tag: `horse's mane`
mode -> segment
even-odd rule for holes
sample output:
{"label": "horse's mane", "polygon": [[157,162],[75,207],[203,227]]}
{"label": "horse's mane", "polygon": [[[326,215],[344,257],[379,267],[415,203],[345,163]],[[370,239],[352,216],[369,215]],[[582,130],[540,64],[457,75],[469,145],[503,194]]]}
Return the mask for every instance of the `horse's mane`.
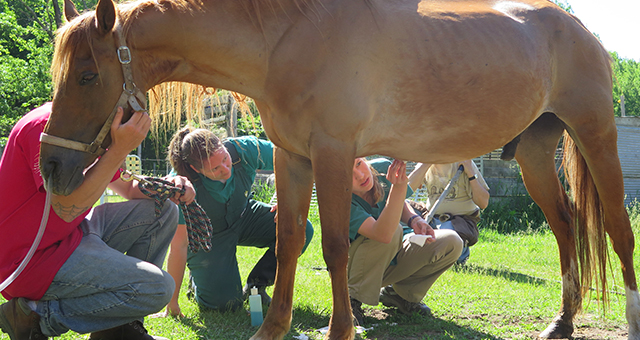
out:
{"label": "horse's mane", "polygon": [[[207,88],[199,85],[175,82],[166,82],[152,88],[149,97],[149,113],[154,121],[152,133],[157,132],[159,126],[166,126],[179,127],[183,114],[187,116],[187,120],[199,121],[203,114],[203,102],[205,97],[215,95],[215,89]],[[54,54],[50,70],[54,87],[54,95],[63,89],[62,85],[66,83],[69,74],[71,62],[77,52],[78,46],[87,43],[93,54],[96,11],[92,10],[84,13],[61,27],[56,33]],[[234,0],[247,14],[247,20],[260,30],[264,30],[263,20],[266,16],[275,15],[280,11],[288,15],[284,9],[285,2],[292,1],[295,7],[311,21],[320,17],[319,13],[324,7],[320,0]],[[141,12],[151,8],[163,11],[170,9],[186,12],[204,10],[205,3],[214,3],[218,0],[140,0],[117,4],[117,25],[121,26],[125,37],[135,19]],[[248,98],[242,94],[232,93],[243,113],[249,112],[246,102]],[[95,61],[100,76],[99,66],[94,56]]]}
{"label": "horse's mane", "polygon": [[[77,51],[77,47],[85,40],[91,49],[93,54],[93,38],[92,33],[95,28],[95,18],[96,12],[93,10],[84,13],[61,27],[56,33],[54,44],[55,48],[50,71],[51,73],[55,92],[60,91],[62,85],[67,81],[67,77],[69,73],[70,62]],[[118,4],[117,17],[117,23],[122,26],[123,32],[125,36],[129,29],[133,20],[139,13],[148,8],[153,7],[163,11],[170,7],[185,11],[202,10],[202,0],[143,0]]]}

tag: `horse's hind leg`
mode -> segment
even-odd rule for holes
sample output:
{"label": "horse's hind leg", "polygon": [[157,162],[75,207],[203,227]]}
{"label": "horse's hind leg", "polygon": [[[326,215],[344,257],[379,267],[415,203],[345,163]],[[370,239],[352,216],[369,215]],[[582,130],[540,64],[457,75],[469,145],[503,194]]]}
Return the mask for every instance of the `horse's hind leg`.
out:
{"label": "horse's hind leg", "polygon": [[533,199],[541,208],[556,238],[559,248],[562,279],[562,305],[559,313],[545,331],[541,333],[540,337],[553,339],[570,337],[573,331],[573,318],[581,306],[581,295],[577,262],[575,240],[574,241],[570,202],[558,178],[554,159],[558,141],[564,129],[562,122],[553,114],[545,113],[522,134],[521,140],[517,148],[516,159],[521,167],[523,179],[528,191]]}
{"label": "horse's hind leg", "polygon": [[289,329],[291,324],[292,302],[295,273],[297,260],[301,253],[304,243],[307,219],[313,184],[313,176],[310,160],[291,153],[281,148],[275,148],[275,163],[276,183],[278,204],[276,254],[278,262],[273,299],[264,322],[260,329],[251,339],[262,340],[282,339]]}
{"label": "horse's hind leg", "polygon": [[[633,261],[634,237],[627,212],[624,205],[624,188],[622,172],[617,152],[617,133],[613,117],[594,124],[574,125],[569,131],[585,161],[598,193],[604,217],[603,222],[606,231],[609,235],[614,249],[620,260],[621,264],[626,293],[626,315],[629,326],[629,339],[640,339],[640,298],[638,292]],[[606,268],[606,258],[599,258],[599,265],[601,271]],[[584,112],[593,113],[596,108],[583,106]],[[608,112],[612,112],[611,101],[607,100],[605,105]],[[606,288],[606,281],[602,280],[602,288]],[[598,246],[605,248],[604,240]],[[597,224],[598,228],[604,227]],[[583,194],[579,192],[575,194]]]}

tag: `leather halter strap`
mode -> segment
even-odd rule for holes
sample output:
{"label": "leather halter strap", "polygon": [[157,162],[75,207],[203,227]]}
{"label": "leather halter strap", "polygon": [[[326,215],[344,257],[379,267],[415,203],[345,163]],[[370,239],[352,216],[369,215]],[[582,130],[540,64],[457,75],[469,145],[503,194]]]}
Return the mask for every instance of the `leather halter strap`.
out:
{"label": "leather halter strap", "polygon": [[124,78],[123,90],[111,113],[92,143],[85,143],[59,137],[42,132],[40,136],[40,142],[65,148],[89,153],[100,156],[104,154],[106,150],[101,145],[109,132],[115,116],[118,107],[124,107],[127,103],[135,111],[146,111],[146,95],[134,84],[131,66],[131,54],[130,50],[127,46],[122,31],[122,27],[118,24],[116,28],[116,32],[115,39],[118,46],[117,51],[118,59],[121,64]]}

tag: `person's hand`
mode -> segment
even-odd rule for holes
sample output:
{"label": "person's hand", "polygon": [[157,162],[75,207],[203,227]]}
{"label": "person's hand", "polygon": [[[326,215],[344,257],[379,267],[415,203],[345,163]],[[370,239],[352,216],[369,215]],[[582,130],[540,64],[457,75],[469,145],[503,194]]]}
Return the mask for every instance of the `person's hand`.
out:
{"label": "person's hand", "polygon": [[274,218],[274,222],[278,223],[277,222],[277,203],[275,204],[271,207],[270,212],[275,212]]}
{"label": "person's hand", "polygon": [[471,177],[475,175],[475,171],[473,165],[472,166],[472,161],[473,160],[469,159],[459,163],[463,165],[464,169],[464,171],[467,177]]}
{"label": "person's hand", "polygon": [[432,227],[421,217],[416,217],[411,221],[411,225],[409,226],[413,229],[415,234],[420,235],[429,235],[433,237],[426,239],[426,243],[430,243],[435,242],[435,233]]}
{"label": "person's hand", "polygon": [[112,142],[108,149],[115,150],[124,154],[127,154],[140,145],[147,135],[152,121],[146,112],[134,112],[131,118],[126,123],[122,124],[123,113],[123,109],[118,106],[111,128],[111,134]]}
{"label": "person's hand", "polygon": [[406,162],[396,159],[392,163],[389,167],[386,176],[387,180],[393,185],[404,185],[406,186],[408,182],[408,178],[406,172]]}
{"label": "person's hand", "polygon": [[161,318],[172,317],[183,318],[184,316],[180,309],[180,305],[176,302],[170,302],[167,306],[165,310],[166,311],[161,311],[157,313],[153,314],[148,317],[152,318]]}
{"label": "person's hand", "polygon": [[185,188],[185,193],[181,195],[181,194],[177,193],[172,197],[168,198],[174,203],[179,204],[182,202],[186,203],[187,205],[191,203],[195,200],[196,194],[195,190],[192,184],[186,177],[182,176],[174,176],[176,177],[166,178],[165,179],[173,183],[176,187],[181,188]]}

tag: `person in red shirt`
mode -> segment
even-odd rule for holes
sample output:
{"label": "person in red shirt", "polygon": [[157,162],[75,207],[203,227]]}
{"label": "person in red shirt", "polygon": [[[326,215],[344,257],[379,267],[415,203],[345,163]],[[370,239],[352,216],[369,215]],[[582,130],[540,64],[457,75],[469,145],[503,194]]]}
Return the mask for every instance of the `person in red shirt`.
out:
{"label": "person in red shirt", "polygon": [[[185,194],[179,195],[164,203],[161,214],[156,216],[153,201],[137,189],[137,181],[126,182],[119,178],[120,168],[128,153],[142,142],[150,128],[150,119],[146,113],[136,111],[126,123],[122,123],[123,110],[119,108],[111,128],[112,143],[104,155],[85,171],[84,182],[69,196],[51,195],[51,206],[46,228],[40,243],[27,266],[1,294],[9,301],[0,306],[0,327],[12,340],[41,339],[60,335],[70,330],[80,333],[91,333],[90,339],[155,339],[146,332],[141,321],[145,316],[160,310],[170,301],[174,288],[174,282],[170,275],[161,269],[166,252],[177,227],[178,213],[175,202],[183,201],[189,204],[196,196],[191,184],[183,176],[173,179],[174,184],[187,188]],[[39,139],[51,113],[51,103],[46,103],[23,117],[13,128],[0,161],[0,269],[0,279],[3,283],[19,266],[35,239],[45,207],[46,192],[39,165],[40,144]],[[129,201],[104,204],[92,208],[107,186]]]}

